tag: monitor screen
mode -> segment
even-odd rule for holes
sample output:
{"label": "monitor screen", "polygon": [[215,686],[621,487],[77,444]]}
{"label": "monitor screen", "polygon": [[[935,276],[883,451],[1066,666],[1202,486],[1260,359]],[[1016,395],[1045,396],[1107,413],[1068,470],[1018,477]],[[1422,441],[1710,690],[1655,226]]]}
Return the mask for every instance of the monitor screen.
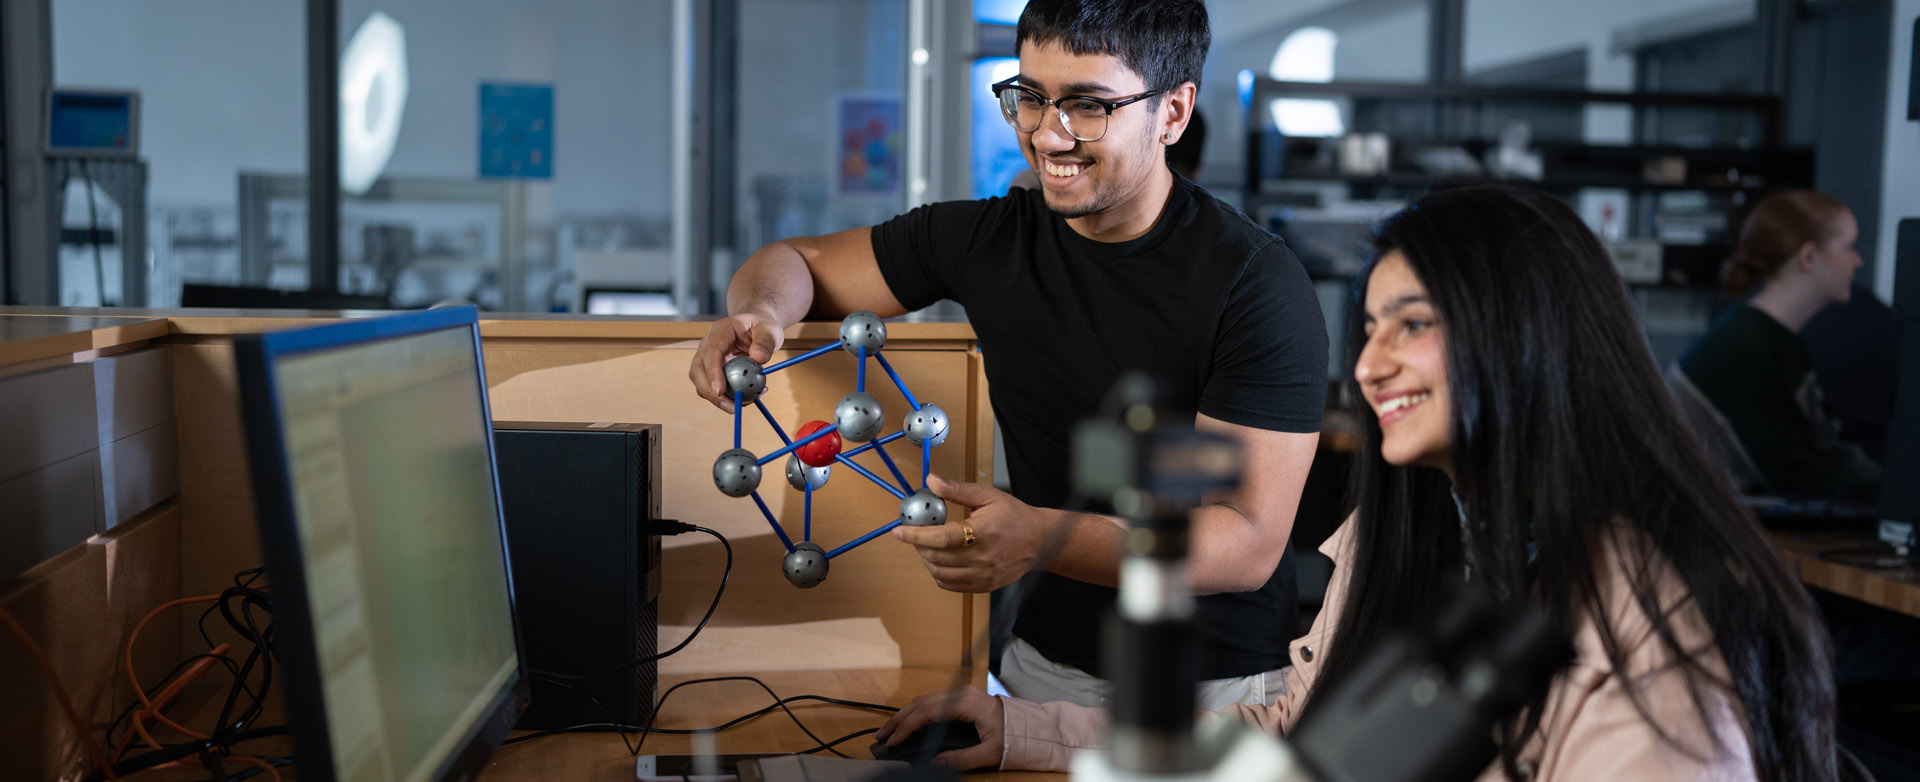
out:
{"label": "monitor screen", "polygon": [[585,296],[585,309],[588,314],[621,315],[675,315],[680,312],[670,292],[660,291],[589,289]]}
{"label": "monitor screen", "polygon": [[55,89],[48,93],[46,137],[46,150],[49,154],[119,157],[135,157],[138,153],[138,94],[130,92]]}
{"label": "monitor screen", "polygon": [[1881,480],[1880,513],[1883,520],[1920,524],[1920,482],[1911,480],[1911,476],[1920,475],[1920,218],[1906,218],[1897,223],[1896,232],[1894,294],[1893,307],[1898,321],[1896,398],[1889,426]]}
{"label": "monitor screen", "polygon": [[249,454],[276,623],[286,628],[279,644],[301,779],[414,780],[457,778],[474,773],[526,705],[474,309],[460,307],[257,336],[236,342]]}

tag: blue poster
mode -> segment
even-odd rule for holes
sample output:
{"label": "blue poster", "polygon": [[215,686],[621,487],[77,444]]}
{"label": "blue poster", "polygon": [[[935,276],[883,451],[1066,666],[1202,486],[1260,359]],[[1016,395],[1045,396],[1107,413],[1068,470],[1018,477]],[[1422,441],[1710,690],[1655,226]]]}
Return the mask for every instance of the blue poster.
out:
{"label": "blue poster", "polygon": [[480,108],[479,177],[487,178],[551,179],[553,170],[553,88],[549,85],[482,83],[479,88]]}

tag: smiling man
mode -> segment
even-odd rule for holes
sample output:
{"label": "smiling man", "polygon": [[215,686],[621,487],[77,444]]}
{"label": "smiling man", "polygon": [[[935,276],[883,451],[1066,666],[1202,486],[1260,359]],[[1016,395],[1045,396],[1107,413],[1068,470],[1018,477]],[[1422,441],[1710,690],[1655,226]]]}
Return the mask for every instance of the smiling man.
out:
{"label": "smiling man", "polygon": [[946,298],[962,304],[978,338],[1006,450],[1011,494],[986,485],[932,479],[930,489],[969,512],[964,523],[898,528],[895,537],[915,547],[939,586],[961,592],[988,592],[1037,571],[1000,664],[1001,679],[1016,696],[1097,705],[1106,699],[1098,646],[1100,620],[1115,600],[1124,521],[1061,509],[1070,495],[1068,439],[1122,372],[1141,369],[1161,381],[1169,405],[1192,412],[1199,427],[1233,435],[1243,444],[1247,473],[1241,492],[1193,513],[1189,564],[1203,633],[1201,707],[1272,701],[1295,629],[1295,585],[1288,538],[1321,426],[1327,359],[1325,327],[1309,279],[1285,245],[1242,214],[1167,168],[1166,148],[1180,138],[1192,114],[1210,35],[1205,6],[1197,0],[1032,0],[1017,25],[1019,74],[992,87],[1041,187],[990,200],[929,204],[874,227],[775,243],[752,254],[728,287],[728,317],[714,323],[693,359],[689,375],[699,394],[730,412],[721,366],[735,354],[766,362],[781,343],[783,328],[805,317],[836,318],[861,309],[892,317]]}

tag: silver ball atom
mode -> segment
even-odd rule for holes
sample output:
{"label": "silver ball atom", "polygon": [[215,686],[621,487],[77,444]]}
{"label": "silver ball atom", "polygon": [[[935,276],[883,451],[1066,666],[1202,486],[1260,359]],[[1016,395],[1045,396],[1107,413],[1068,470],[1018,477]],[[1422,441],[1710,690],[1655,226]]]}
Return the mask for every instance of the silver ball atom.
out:
{"label": "silver ball atom", "polygon": [[871,311],[857,311],[843,319],[840,329],[840,343],[843,349],[852,354],[858,356],[860,347],[865,347],[867,355],[872,356],[877,354],[882,350],[887,338],[886,326],[883,320]]}
{"label": "silver ball atom", "polygon": [[765,375],[762,367],[747,356],[736,356],[725,363],[724,372],[729,390],[741,394],[741,404],[754,402],[766,389]]}
{"label": "silver ball atom", "polygon": [[947,516],[947,507],[945,502],[925,489],[921,489],[900,502],[900,517],[903,524],[911,526],[937,526],[945,523]]}
{"label": "silver ball atom", "polygon": [[795,548],[784,557],[782,569],[785,576],[790,583],[799,588],[811,588],[823,582],[828,573],[829,565],[824,549],[808,540],[795,544]]}
{"label": "silver ball atom", "polygon": [[903,427],[906,439],[917,446],[930,441],[933,446],[938,447],[945,442],[949,433],[949,421],[943,409],[934,404],[923,404],[919,410],[910,412],[906,415]]}
{"label": "silver ball atom", "polygon": [[818,490],[826,484],[830,476],[831,466],[812,467],[800,461],[797,455],[790,454],[786,461],[785,472],[788,483],[796,490],[805,492],[810,484],[813,489]]}
{"label": "silver ball atom", "polygon": [[843,439],[852,442],[866,442],[880,432],[884,422],[882,409],[875,397],[863,392],[856,392],[843,397],[835,408],[835,421],[838,432]]}
{"label": "silver ball atom", "polygon": [[732,497],[746,497],[758,488],[761,478],[761,469],[754,454],[744,449],[735,448],[725,451],[717,458],[713,468],[713,476],[715,485],[722,493]]}

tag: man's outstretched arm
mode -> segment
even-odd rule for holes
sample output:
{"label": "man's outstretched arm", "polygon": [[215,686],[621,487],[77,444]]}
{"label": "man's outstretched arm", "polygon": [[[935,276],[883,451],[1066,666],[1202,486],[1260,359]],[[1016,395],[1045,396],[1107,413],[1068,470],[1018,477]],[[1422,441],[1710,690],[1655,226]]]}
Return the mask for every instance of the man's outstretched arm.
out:
{"label": "man's outstretched arm", "polygon": [[689,377],[699,396],[730,413],[733,405],[722,374],[726,360],[743,354],[764,365],[784,341],[784,329],[808,316],[837,318],[858,310],[870,310],[885,318],[906,312],[882,276],[872,247],[871,228],[859,228],[816,237],[801,237],[774,242],[753,253],[733,276],[727,292],[727,316],[714,322],[701,342],[690,365]]}

